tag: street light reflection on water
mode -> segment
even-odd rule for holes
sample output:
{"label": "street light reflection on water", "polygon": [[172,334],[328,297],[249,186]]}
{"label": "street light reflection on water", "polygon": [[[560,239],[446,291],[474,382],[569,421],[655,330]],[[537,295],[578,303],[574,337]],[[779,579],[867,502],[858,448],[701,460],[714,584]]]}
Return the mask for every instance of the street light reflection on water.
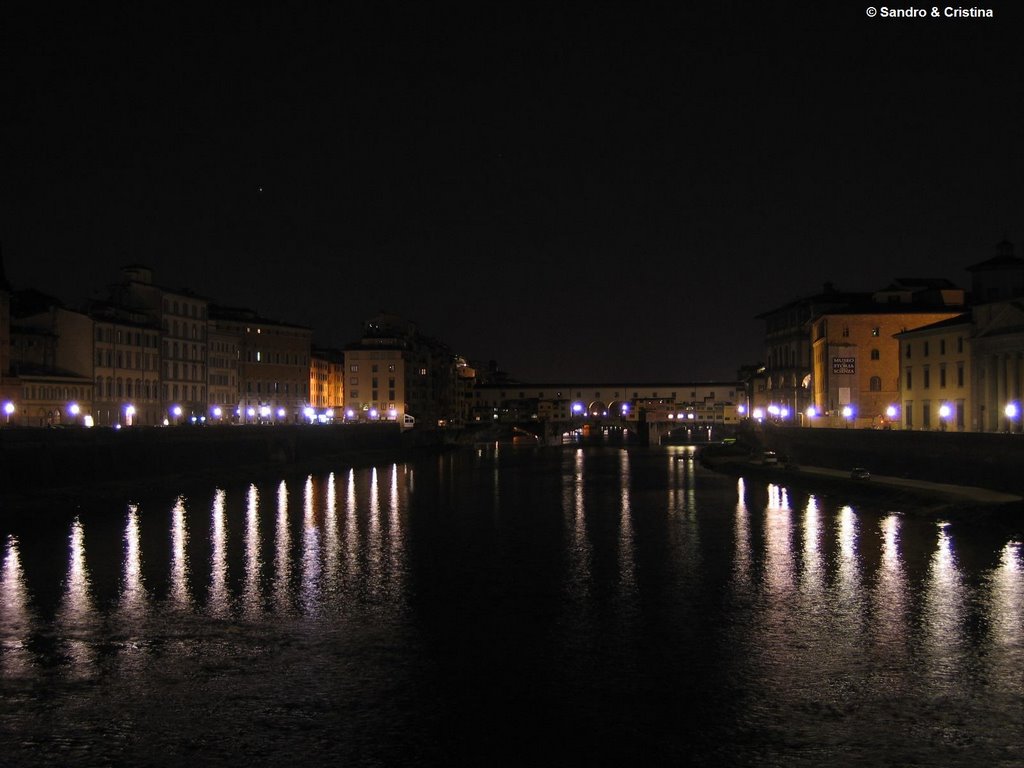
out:
{"label": "street light reflection on water", "polygon": [[[187,741],[236,744],[235,751],[206,755],[225,764],[286,762],[293,757],[439,763],[450,757],[550,759],[571,755],[622,760],[653,743],[652,764],[668,763],[683,750],[698,762],[815,764],[824,749],[841,763],[868,755],[911,764],[1008,761],[1023,735],[1014,705],[1024,693],[1024,567],[1019,539],[985,526],[937,524],[927,517],[840,503],[778,484],[716,475],[701,468],[690,448],[511,449],[504,446],[430,459],[262,481],[70,514],[57,537],[51,525],[6,530],[0,584],[0,737],[5,754],[28,752],[29,764],[56,759],[58,744],[74,744],[81,761],[144,762],[153,742],[175,755]],[[111,741],[103,724],[129,717],[132,730]],[[49,730],[56,720],[67,724],[59,739]]]}

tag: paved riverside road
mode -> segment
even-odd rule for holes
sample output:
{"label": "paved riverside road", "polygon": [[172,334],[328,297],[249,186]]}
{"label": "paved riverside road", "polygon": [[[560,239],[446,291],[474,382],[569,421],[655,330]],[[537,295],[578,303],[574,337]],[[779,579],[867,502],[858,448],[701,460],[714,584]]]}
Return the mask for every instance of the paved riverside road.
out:
{"label": "paved riverside road", "polygon": [[[972,486],[955,485],[891,476],[884,476],[872,474],[869,480],[859,481],[860,482],[896,488],[912,489],[945,496],[982,503],[998,504],[1020,502],[1024,497]],[[816,475],[834,478],[851,479],[850,470],[840,470],[801,465],[799,472],[806,475]]]}

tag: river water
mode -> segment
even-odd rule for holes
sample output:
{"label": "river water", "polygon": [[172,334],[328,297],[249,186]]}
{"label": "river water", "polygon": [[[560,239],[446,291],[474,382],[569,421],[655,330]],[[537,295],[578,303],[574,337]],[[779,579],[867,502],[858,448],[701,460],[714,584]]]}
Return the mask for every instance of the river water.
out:
{"label": "river water", "polygon": [[6,507],[0,517],[0,761],[4,765],[383,765],[1022,765],[1024,756],[1024,554],[1018,537],[997,523],[945,522],[909,509],[872,508],[703,470],[688,448],[490,448],[298,478],[268,477],[170,496],[141,493],[120,503],[23,514]]}

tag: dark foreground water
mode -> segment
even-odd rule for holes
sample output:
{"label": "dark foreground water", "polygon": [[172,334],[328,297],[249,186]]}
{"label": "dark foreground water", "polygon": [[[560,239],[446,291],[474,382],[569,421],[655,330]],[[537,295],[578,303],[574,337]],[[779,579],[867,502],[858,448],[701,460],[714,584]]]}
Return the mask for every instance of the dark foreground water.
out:
{"label": "dark foreground water", "polygon": [[0,765],[20,765],[758,765],[1021,765],[1024,761],[1024,561],[1020,542],[994,524],[947,524],[903,510],[868,509],[699,469],[689,449],[489,449],[406,464],[377,466],[288,481],[274,478],[171,498],[133,498],[104,509],[57,510],[26,520],[11,508],[0,510],[2,569],[0,573]]}

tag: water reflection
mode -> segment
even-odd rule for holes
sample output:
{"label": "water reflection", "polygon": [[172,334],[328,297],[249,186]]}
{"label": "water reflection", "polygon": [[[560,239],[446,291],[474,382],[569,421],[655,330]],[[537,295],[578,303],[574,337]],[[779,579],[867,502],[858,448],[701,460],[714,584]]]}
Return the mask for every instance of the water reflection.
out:
{"label": "water reflection", "polygon": [[965,589],[947,523],[939,523],[937,545],[931,559],[924,587],[923,646],[930,683],[938,690],[944,693],[952,693],[961,687],[964,675],[963,654],[965,610]]}
{"label": "water reflection", "polygon": [[908,587],[899,548],[900,534],[900,517],[891,513],[881,524],[881,556],[873,596],[874,620],[874,634],[889,664],[895,654],[901,657],[906,652],[907,613],[906,598]]}
{"label": "water reflection", "polygon": [[367,588],[371,597],[378,597],[382,585],[381,568],[381,560],[382,538],[381,532],[379,487],[377,467],[371,469],[368,504],[369,502],[369,527],[366,544],[368,560],[367,565]]}
{"label": "water reflection", "polygon": [[586,525],[584,471],[584,449],[577,449],[573,456],[571,467],[563,473],[564,484],[563,497],[563,510],[569,532],[569,568],[570,590],[575,597],[583,598],[589,591],[591,561],[590,544],[587,536]]}
{"label": "water reflection", "polygon": [[357,512],[357,502],[354,470],[350,469],[348,475],[346,502],[346,516],[345,527],[346,547],[345,552],[346,570],[350,579],[355,575],[358,565],[357,561],[358,557],[359,543]]}
{"label": "water reflection", "polygon": [[288,492],[286,483],[282,481],[278,486],[277,499],[278,510],[276,528],[275,555],[274,602],[277,613],[285,616],[291,612],[290,574],[291,568],[291,536],[289,528],[288,505]]}
{"label": "water reflection", "polygon": [[124,536],[125,549],[124,554],[122,585],[119,603],[119,613],[124,626],[131,631],[138,631],[139,625],[146,615],[148,596],[145,589],[142,570],[142,556],[139,526],[139,510],[137,505],[129,505]]}
{"label": "water reflection", "polygon": [[304,488],[303,542],[301,585],[301,603],[304,614],[308,616],[317,614],[320,609],[320,537],[315,512],[313,479],[310,475],[306,480]]}
{"label": "water reflection", "polygon": [[85,555],[84,528],[77,517],[72,524],[69,537],[69,560],[64,592],[56,620],[64,641],[64,653],[69,661],[72,677],[90,677],[95,671],[96,654],[93,643],[97,621]]}
{"label": "water reflection", "polygon": [[395,600],[400,597],[404,588],[404,534],[401,523],[398,472],[398,465],[392,463],[390,477],[388,515],[389,558],[389,594]]}
{"label": "water reflection", "polygon": [[768,485],[769,495],[766,513],[765,548],[765,579],[770,596],[774,599],[788,600],[794,586],[794,569],[791,536],[791,514],[785,489],[775,485]]}
{"label": "water reflection", "polygon": [[1019,692],[1024,689],[1024,565],[1022,561],[1022,545],[1018,542],[1009,542],[1002,549],[999,563],[993,570],[988,579],[988,606],[990,660],[988,686],[993,693],[1008,699],[1011,707],[1019,701]]}
{"label": "water reflection", "polygon": [[337,515],[337,494],[335,473],[331,472],[328,477],[325,503],[324,524],[325,565],[324,584],[324,590],[327,595],[336,596],[339,591],[340,567],[340,545]]}
{"label": "water reflection", "polygon": [[250,621],[258,618],[262,615],[263,607],[261,592],[261,578],[262,566],[260,545],[259,491],[254,484],[249,487],[247,494],[245,532],[245,573],[244,590],[242,598],[243,614]]}
{"label": "water reflection", "polygon": [[635,576],[634,537],[630,497],[630,472],[629,453],[623,448],[619,453],[620,512],[619,523],[618,550],[619,580],[623,593],[629,593],[636,589]]}
{"label": "water reflection", "polygon": [[803,544],[800,589],[811,609],[817,611],[821,609],[824,579],[821,549],[821,515],[816,497],[811,494],[807,501],[803,517]]}
{"label": "water reflection", "polygon": [[190,610],[192,600],[189,585],[189,569],[187,555],[188,533],[186,522],[185,499],[179,495],[172,509],[171,538],[171,560],[169,597],[171,605],[178,610]]}
{"label": "water reflection", "polygon": [[34,618],[29,607],[29,596],[22,567],[18,541],[14,536],[8,536],[0,578],[0,634],[2,638],[2,654],[3,672],[6,677],[21,677],[27,675],[32,671],[34,660],[28,645],[33,628]]}
{"label": "water reflection", "polygon": [[751,582],[751,557],[749,523],[749,515],[746,505],[746,484],[742,477],[737,480],[737,502],[735,510],[734,533],[735,547],[733,561],[733,572],[736,585],[741,588],[749,587]]}
{"label": "water reflection", "polygon": [[[626,706],[637,713],[628,728],[669,720],[651,712],[681,690],[723,723],[720,742],[768,740],[757,756],[722,751],[724,764],[813,763],[787,759],[811,743],[848,765],[880,731],[899,736],[927,719],[932,742],[966,714],[980,747],[993,739],[993,718],[1013,739],[1024,680],[1024,573],[1019,542],[977,553],[960,528],[933,528],[918,517],[847,507],[773,485],[706,475],[690,453],[575,449],[539,456],[558,484],[537,483],[535,494],[514,494],[523,456],[505,457],[501,526],[491,524],[491,472],[464,472],[458,462],[423,463],[420,488],[433,492],[440,472],[447,484],[440,498],[474,500],[442,518],[432,498],[412,503],[412,468],[399,463],[215,492],[210,508],[190,506],[186,499],[66,523],[48,539],[40,532],[6,539],[0,571],[0,660],[3,675],[42,679],[47,699],[37,706],[53,724],[66,714],[116,701],[98,716],[105,726],[149,685],[179,711],[200,711],[252,696],[259,712],[297,723],[346,714],[401,689],[401,704],[430,719],[421,700],[474,695],[470,678],[496,662],[510,664],[502,682],[567,696],[565,706],[607,723]],[[493,549],[517,570],[508,577],[474,581],[469,630],[436,631],[434,607],[467,588],[465,570],[449,566],[466,545]],[[464,676],[460,690],[422,693],[437,682],[436,669]],[[325,670],[346,684],[291,693]],[[906,750],[892,753],[900,764],[938,764]],[[404,686],[404,669],[428,669],[414,685]],[[968,551],[987,564],[973,573],[965,565]],[[382,683],[367,696],[361,687],[375,674]],[[48,563],[37,541],[57,543]],[[553,663],[536,665],[533,655],[551,652]],[[167,594],[157,612],[151,596]],[[455,641],[436,652],[435,640]]]}
{"label": "water reflection", "polygon": [[215,493],[212,511],[211,528],[211,577],[208,602],[209,614],[215,618],[225,618],[229,616],[231,608],[227,584],[228,577],[225,511],[225,491],[218,489]]}

